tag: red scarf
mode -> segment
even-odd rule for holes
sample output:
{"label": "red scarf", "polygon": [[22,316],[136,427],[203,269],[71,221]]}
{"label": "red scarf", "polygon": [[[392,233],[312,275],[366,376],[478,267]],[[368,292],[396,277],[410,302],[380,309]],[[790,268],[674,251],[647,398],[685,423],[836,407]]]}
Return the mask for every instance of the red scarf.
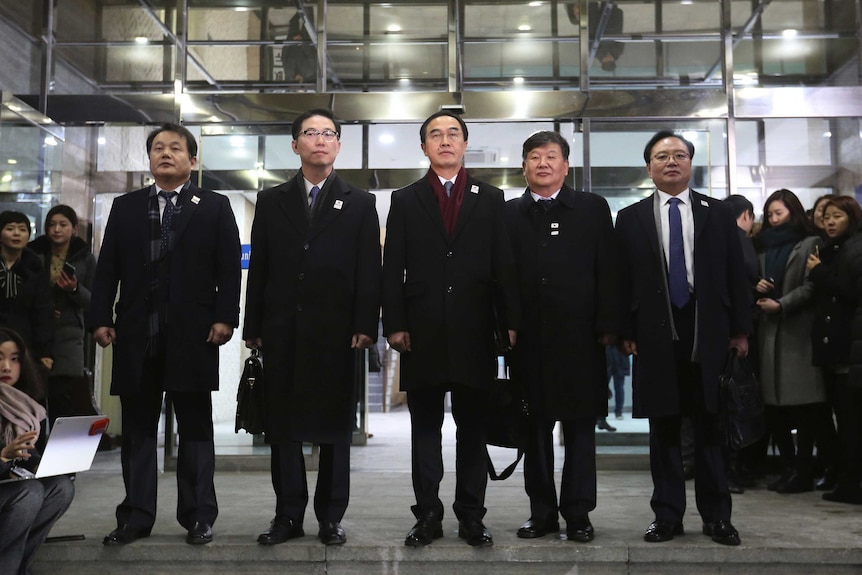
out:
{"label": "red scarf", "polygon": [[455,227],[460,209],[463,202],[467,181],[467,175],[466,170],[462,165],[455,179],[450,195],[447,196],[446,191],[441,182],[439,177],[435,172],[430,168],[426,176],[434,192],[447,232],[451,236]]}

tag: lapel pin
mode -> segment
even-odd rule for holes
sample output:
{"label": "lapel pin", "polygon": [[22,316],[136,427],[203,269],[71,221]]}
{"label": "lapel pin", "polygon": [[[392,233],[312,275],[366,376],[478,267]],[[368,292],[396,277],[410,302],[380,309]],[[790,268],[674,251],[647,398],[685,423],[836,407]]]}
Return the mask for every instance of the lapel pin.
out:
{"label": "lapel pin", "polygon": [[195,204],[199,204],[200,203],[200,199],[198,196],[194,195],[193,195],[191,199],[191,202]]}
{"label": "lapel pin", "polygon": [[709,207],[709,204],[705,200],[701,200],[701,205],[705,207]]}
{"label": "lapel pin", "polygon": [[479,192],[479,188],[478,185],[472,185],[471,188],[471,193],[476,194],[480,193]]}
{"label": "lapel pin", "polygon": [[338,210],[342,209],[343,203],[343,201],[339,199],[334,201],[333,207]]}

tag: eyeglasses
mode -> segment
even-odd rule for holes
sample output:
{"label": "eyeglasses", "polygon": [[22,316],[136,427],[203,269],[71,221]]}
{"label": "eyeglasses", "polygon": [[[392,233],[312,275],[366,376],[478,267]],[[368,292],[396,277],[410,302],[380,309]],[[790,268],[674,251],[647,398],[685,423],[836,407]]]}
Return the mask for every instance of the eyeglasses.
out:
{"label": "eyeglasses", "polygon": [[680,152],[678,153],[671,154],[665,153],[659,153],[652,157],[652,161],[653,160],[659,163],[665,163],[669,162],[671,158],[678,163],[682,163],[690,160],[689,154]]}
{"label": "eyeglasses", "polygon": [[321,131],[314,129],[307,129],[300,132],[300,134],[310,139],[315,139],[322,136],[325,142],[332,142],[339,138],[339,134],[333,130],[327,129]]}
{"label": "eyeglasses", "polygon": [[436,143],[441,142],[444,136],[451,142],[457,142],[461,140],[462,136],[462,132],[455,130],[451,130],[447,132],[439,131],[433,131],[426,137],[430,140]]}

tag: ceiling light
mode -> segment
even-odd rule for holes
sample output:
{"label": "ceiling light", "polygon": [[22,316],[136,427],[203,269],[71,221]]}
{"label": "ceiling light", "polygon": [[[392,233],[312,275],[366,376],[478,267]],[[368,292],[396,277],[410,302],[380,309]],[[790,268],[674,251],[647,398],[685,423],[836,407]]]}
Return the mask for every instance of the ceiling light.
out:
{"label": "ceiling light", "polygon": [[139,36],[135,38],[135,42],[138,44],[148,44],[149,42],[148,38]]}
{"label": "ceiling light", "polygon": [[16,159],[12,158],[11,158],[7,160],[7,163],[11,165],[15,165],[18,163]]}
{"label": "ceiling light", "polygon": [[517,85],[519,85],[523,84],[525,80],[524,79],[523,77],[513,77],[513,83]]}
{"label": "ceiling light", "polygon": [[522,32],[526,32],[531,30],[532,29],[530,25],[528,24],[522,24],[518,26],[518,30]]}
{"label": "ceiling light", "polygon": [[401,31],[402,29],[400,25],[396,24],[392,24],[387,27],[387,31],[389,32],[396,33]]}
{"label": "ceiling light", "polygon": [[786,39],[791,39],[796,37],[798,33],[796,29],[787,29],[783,31],[782,32],[782,36]]}

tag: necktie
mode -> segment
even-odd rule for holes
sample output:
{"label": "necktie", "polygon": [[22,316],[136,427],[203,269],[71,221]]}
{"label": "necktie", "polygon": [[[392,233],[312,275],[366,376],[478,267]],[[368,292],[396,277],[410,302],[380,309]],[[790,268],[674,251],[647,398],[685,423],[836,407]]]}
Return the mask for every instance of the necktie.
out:
{"label": "necktie", "polygon": [[669,264],[669,286],[671,303],[678,308],[683,308],[690,300],[687,277],[681,216],[679,208],[681,200],[677,198],[672,198],[668,201],[669,205],[668,215],[669,225],[669,252],[668,256]]}
{"label": "necktie", "polygon": [[317,186],[313,186],[310,191],[308,200],[309,208],[313,208],[317,197],[321,189]]}
{"label": "necktie", "polygon": [[450,197],[452,188],[453,186],[453,182],[447,180],[444,184],[444,189],[445,187],[447,197]]}
{"label": "necktie", "polygon": [[541,207],[546,211],[550,210],[554,202],[554,198],[547,198],[543,199],[540,199],[538,202]]}
{"label": "necktie", "polygon": [[169,191],[161,190],[158,194],[165,199],[165,208],[162,217],[160,232],[160,246],[161,254],[167,253],[170,243],[170,235],[173,227],[173,223],[176,212],[175,206],[172,200],[179,194],[175,191]]}

